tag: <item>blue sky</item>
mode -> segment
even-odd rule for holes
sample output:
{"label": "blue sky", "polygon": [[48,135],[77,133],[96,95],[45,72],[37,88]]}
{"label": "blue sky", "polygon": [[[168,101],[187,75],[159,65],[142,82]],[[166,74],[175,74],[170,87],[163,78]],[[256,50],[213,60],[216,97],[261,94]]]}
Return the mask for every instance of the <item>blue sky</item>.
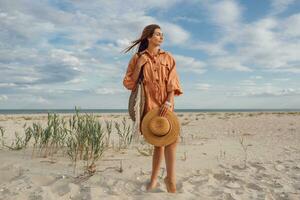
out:
{"label": "blue sky", "polygon": [[65,1],[61,0],[45,1],[22,0],[16,1],[0,0],[0,109],[72,109],[76,106],[87,109],[102,108],[126,109],[130,92],[123,87],[122,82],[129,60],[134,52],[124,54],[120,52],[140,35],[142,30],[146,25],[155,23],[160,25],[166,37],[161,48],[174,54],[177,65],[177,69],[184,94],[175,98],[175,108],[223,109],[280,108],[300,108],[300,0],[294,0],[242,0],[218,0],[195,0],[185,1],[181,0],[127,1],[106,1],[102,0],[80,1]]}

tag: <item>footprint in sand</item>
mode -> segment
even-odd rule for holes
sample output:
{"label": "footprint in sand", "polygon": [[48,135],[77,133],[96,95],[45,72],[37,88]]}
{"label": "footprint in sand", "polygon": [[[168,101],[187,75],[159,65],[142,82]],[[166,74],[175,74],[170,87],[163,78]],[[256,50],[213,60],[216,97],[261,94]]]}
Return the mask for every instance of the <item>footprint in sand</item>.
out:
{"label": "footprint in sand", "polygon": [[283,188],[283,186],[275,180],[272,178],[271,180],[267,180],[262,183],[267,186],[267,187],[279,189],[279,188]]}
{"label": "footprint in sand", "polygon": [[207,183],[209,179],[208,176],[204,175],[194,175],[190,177],[189,176],[188,182],[189,182],[194,185],[202,186],[203,184]]}
{"label": "footprint in sand", "polygon": [[252,168],[256,169],[256,172],[259,173],[260,171],[264,171],[267,169],[261,165],[263,163],[255,162],[249,162],[249,164]]}
{"label": "footprint in sand", "polygon": [[246,186],[247,188],[258,191],[263,191],[263,189],[259,186],[257,184],[251,183],[247,183]]}
{"label": "footprint in sand", "polygon": [[56,194],[60,196],[63,196],[71,192],[79,192],[79,186],[69,182],[71,181],[67,179],[60,179],[51,185],[48,185],[48,187],[51,187],[51,191]]}
{"label": "footprint in sand", "polygon": [[223,198],[221,199],[228,200],[236,200],[240,198],[234,198],[232,193],[223,193]]}
{"label": "footprint in sand", "polygon": [[281,171],[286,170],[286,167],[285,166],[281,164],[278,164],[274,166],[275,170],[277,171]]}
{"label": "footprint in sand", "polygon": [[297,191],[300,191],[300,184],[293,184],[293,188]]}
{"label": "footprint in sand", "polygon": [[227,174],[223,172],[221,173],[213,174],[213,178],[214,178],[219,181],[223,181],[230,182],[239,181],[239,179],[234,177],[229,174]]}
{"label": "footprint in sand", "polygon": [[210,194],[209,196],[214,197],[219,197],[223,195],[225,193],[223,192],[225,191],[221,190],[214,189]]}
{"label": "footprint in sand", "polygon": [[295,166],[290,167],[292,168],[291,169],[297,172],[300,172],[300,164],[299,164]]}
{"label": "footprint in sand", "polygon": [[181,182],[176,185],[177,189],[178,192],[181,193],[194,193],[195,189],[196,186],[193,184],[192,184],[188,181],[185,181]]}
{"label": "footprint in sand", "polygon": [[48,186],[54,184],[58,179],[52,176],[39,175],[35,175],[31,177],[31,181],[36,185],[41,186]]}
{"label": "footprint in sand", "polygon": [[241,187],[242,186],[238,183],[233,181],[231,181],[225,185],[227,187],[233,189],[240,189]]}
{"label": "footprint in sand", "polygon": [[270,175],[263,173],[258,173],[260,174],[255,174],[255,179],[259,181],[265,181],[266,179],[270,179]]}

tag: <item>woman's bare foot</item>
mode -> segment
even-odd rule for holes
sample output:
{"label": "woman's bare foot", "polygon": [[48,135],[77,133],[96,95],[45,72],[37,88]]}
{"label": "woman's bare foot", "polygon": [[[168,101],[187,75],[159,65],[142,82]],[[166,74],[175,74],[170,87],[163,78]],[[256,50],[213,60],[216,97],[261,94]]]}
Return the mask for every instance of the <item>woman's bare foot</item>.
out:
{"label": "woman's bare foot", "polygon": [[149,182],[146,187],[146,190],[149,191],[155,189],[158,185],[159,187],[159,183],[156,181],[158,180],[150,182]]}
{"label": "woman's bare foot", "polygon": [[176,183],[174,181],[170,181],[167,176],[166,178],[165,176],[164,181],[166,185],[167,191],[170,193],[176,193]]}

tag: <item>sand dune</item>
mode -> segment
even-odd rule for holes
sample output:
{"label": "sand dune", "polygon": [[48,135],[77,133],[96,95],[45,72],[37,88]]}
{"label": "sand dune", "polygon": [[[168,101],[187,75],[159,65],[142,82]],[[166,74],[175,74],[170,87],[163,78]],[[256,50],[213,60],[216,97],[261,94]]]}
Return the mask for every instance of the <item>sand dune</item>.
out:
{"label": "sand dune", "polygon": [[[246,199],[261,199],[265,200],[282,199],[300,199],[300,113],[248,113],[177,113],[182,125],[181,139],[177,151],[176,167],[177,171],[177,194],[168,194],[162,178],[166,175],[164,161],[161,166],[161,173],[159,177],[159,187],[150,192],[146,192],[145,187],[150,178],[152,157],[142,155],[134,148],[117,151],[111,147],[97,163],[97,172],[91,176],[83,173],[82,164],[78,165],[75,174],[69,159],[62,155],[58,154],[52,157],[32,157],[32,146],[16,152],[3,147],[0,151],[0,199],[120,199]],[[33,115],[0,115],[0,126],[5,129],[5,143],[10,144],[14,137],[14,132],[22,133],[24,123],[29,124],[36,122],[46,123],[47,115],[37,114]],[[111,119],[119,122],[125,114],[100,114],[98,119]],[[117,135],[113,132],[113,139],[117,144]],[[60,114],[68,118],[68,114]]]}

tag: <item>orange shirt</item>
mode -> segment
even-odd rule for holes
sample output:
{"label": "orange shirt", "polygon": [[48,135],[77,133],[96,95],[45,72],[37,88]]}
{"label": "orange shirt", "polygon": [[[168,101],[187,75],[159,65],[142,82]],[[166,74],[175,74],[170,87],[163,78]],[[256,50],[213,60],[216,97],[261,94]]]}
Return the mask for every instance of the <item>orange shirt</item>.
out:
{"label": "orange shirt", "polygon": [[[142,51],[141,54],[147,54],[147,61],[144,67],[143,73],[144,77],[143,82],[145,94],[145,107],[144,114],[156,107],[160,107],[166,101],[168,92],[174,91],[174,96],[178,96],[184,93],[183,92],[179,82],[179,78],[176,71],[176,65],[175,60],[170,53],[160,49],[158,54],[153,57],[147,50]],[[134,89],[138,81],[133,79],[132,75],[136,67],[135,67],[138,59],[138,55],[134,54],[129,62],[128,66],[127,71],[123,80],[123,85],[129,90]],[[174,99],[171,100],[172,106],[172,111],[174,111]]]}

